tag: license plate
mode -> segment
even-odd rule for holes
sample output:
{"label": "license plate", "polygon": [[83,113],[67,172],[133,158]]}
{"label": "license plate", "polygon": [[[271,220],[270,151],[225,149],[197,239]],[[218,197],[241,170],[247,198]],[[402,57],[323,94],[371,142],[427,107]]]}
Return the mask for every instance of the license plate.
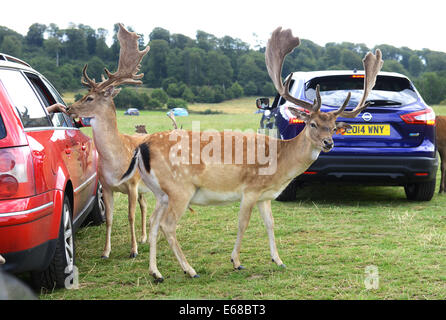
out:
{"label": "license plate", "polygon": [[352,125],[351,124],[352,128],[347,130],[344,134],[345,135],[358,136],[390,136],[390,125],[388,124],[383,124],[381,125]]}

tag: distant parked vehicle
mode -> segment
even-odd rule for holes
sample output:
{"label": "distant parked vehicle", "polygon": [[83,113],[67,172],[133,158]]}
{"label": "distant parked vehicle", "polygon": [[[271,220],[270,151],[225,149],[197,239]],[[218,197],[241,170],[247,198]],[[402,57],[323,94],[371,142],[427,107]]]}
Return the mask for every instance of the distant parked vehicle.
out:
{"label": "distant parked vehicle", "polygon": [[139,110],[136,108],[129,108],[125,111],[124,115],[130,115],[139,116],[140,114]]}
{"label": "distant parked vehicle", "polygon": [[176,116],[187,116],[189,115],[187,110],[183,108],[174,108],[167,112],[168,115],[171,112],[173,112],[173,115]]}
{"label": "distant parked vehicle", "polygon": [[[353,127],[343,134],[337,134],[333,136],[335,146],[333,150],[320,156],[305,173],[294,179],[277,199],[284,201],[295,200],[299,185],[305,182],[349,182],[357,184],[391,186],[403,186],[408,200],[430,201],[434,194],[438,164],[435,143],[435,113],[423,100],[413,84],[406,76],[397,73],[379,72],[375,87],[368,96],[369,107],[354,119],[338,118]],[[346,111],[357,105],[362,93],[364,73],[359,71],[319,71],[315,72],[294,72],[288,90],[294,97],[312,103],[316,96],[316,86],[319,85],[323,104],[320,111],[328,112],[340,107],[350,91],[352,95]],[[289,103],[278,94],[271,106],[267,98],[257,98],[257,108],[264,110],[260,125],[260,129],[275,130],[280,139],[292,139],[303,130],[305,123],[295,118],[288,110]]]}

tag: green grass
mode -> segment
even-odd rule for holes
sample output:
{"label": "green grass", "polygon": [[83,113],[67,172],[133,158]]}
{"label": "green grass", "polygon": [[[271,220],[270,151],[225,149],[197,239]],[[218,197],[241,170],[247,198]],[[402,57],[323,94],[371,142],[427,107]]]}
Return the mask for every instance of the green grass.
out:
{"label": "green grass", "polygon": [[[370,187],[335,185],[316,185],[300,190],[297,202],[290,203],[273,202],[276,240],[280,256],[288,268],[284,270],[271,263],[266,232],[257,210],[254,211],[242,245],[241,260],[246,270],[234,271],[230,259],[237,231],[238,203],[216,207],[193,207],[196,213],[186,212],[179,223],[177,231],[178,239],[189,262],[202,277],[192,280],[182,272],[166,240],[162,236],[158,243],[158,266],[165,279],[164,283],[156,285],[148,272],[149,249],[147,244],[140,245],[138,258],[129,260],[130,238],[127,216],[127,197],[116,192],[111,257],[107,260],[100,259],[105,239],[105,225],[83,228],[77,234],[76,244],[80,286],[79,290],[57,290],[39,295],[41,299],[446,299],[446,196],[436,194],[431,202],[407,202],[402,187]],[[177,119],[187,129],[192,120],[200,120],[202,129],[212,128],[219,130],[226,128],[238,129],[257,128],[260,115],[254,115],[254,99],[246,99],[246,111],[237,114],[197,115]],[[126,117],[118,110],[119,127],[123,132],[132,133],[134,124],[146,124],[151,133],[172,127],[164,112],[143,112],[140,117]],[[366,266],[377,265],[379,272],[379,290],[367,290],[364,284]],[[153,195],[147,195],[150,213],[154,207]],[[435,107],[437,114],[446,114],[446,107]],[[137,228],[139,234],[140,227],[138,219]]]}

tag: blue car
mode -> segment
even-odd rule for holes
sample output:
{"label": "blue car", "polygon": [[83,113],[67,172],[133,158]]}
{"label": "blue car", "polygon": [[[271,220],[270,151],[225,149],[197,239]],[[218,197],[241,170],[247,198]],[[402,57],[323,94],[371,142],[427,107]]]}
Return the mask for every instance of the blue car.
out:
{"label": "blue car", "polygon": [[[295,178],[277,199],[284,201],[296,200],[296,193],[301,184],[311,182],[337,182],[384,186],[403,186],[408,200],[429,201],[434,195],[438,162],[435,144],[435,113],[423,100],[413,84],[406,76],[396,73],[382,72],[378,75],[375,87],[368,96],[369,107],[354,119],[338,118],[338,120],[349,124],[353,127],[343,134],[337,134],[333,137],[335,148],[328,153],[321,153],[319,157],[305,173]],[[364,72],[355,71],[334,71],[300,72],[293,73],[289,91],[295,97],[312,103],[316,96],[316,86],[320,85],[322,104],[321,111],[331,111],[340,107],[350,91],[352,95],[347,110],[353,109],[358,103],[363,91]],[[258,99],[256,106],[264,111],[260,127],[267,129],[277,129],[277,135],[282,139],[292,139],[302,131],[305,124],[292,116],[288,110],[289,103],[277,94],[271,106],[265,98]]]}

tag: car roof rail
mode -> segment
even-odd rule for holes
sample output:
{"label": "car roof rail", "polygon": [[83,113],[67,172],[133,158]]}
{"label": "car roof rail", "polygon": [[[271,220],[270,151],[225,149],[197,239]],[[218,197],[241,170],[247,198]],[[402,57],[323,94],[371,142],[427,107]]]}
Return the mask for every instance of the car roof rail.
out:
{"label": "car roof rail", "polygon": [[0,53],[0,60],[2,60],[17,63],[24,65],[28,67],[31,67],[28,63],[22,60],[12,56],[6,54]]}

